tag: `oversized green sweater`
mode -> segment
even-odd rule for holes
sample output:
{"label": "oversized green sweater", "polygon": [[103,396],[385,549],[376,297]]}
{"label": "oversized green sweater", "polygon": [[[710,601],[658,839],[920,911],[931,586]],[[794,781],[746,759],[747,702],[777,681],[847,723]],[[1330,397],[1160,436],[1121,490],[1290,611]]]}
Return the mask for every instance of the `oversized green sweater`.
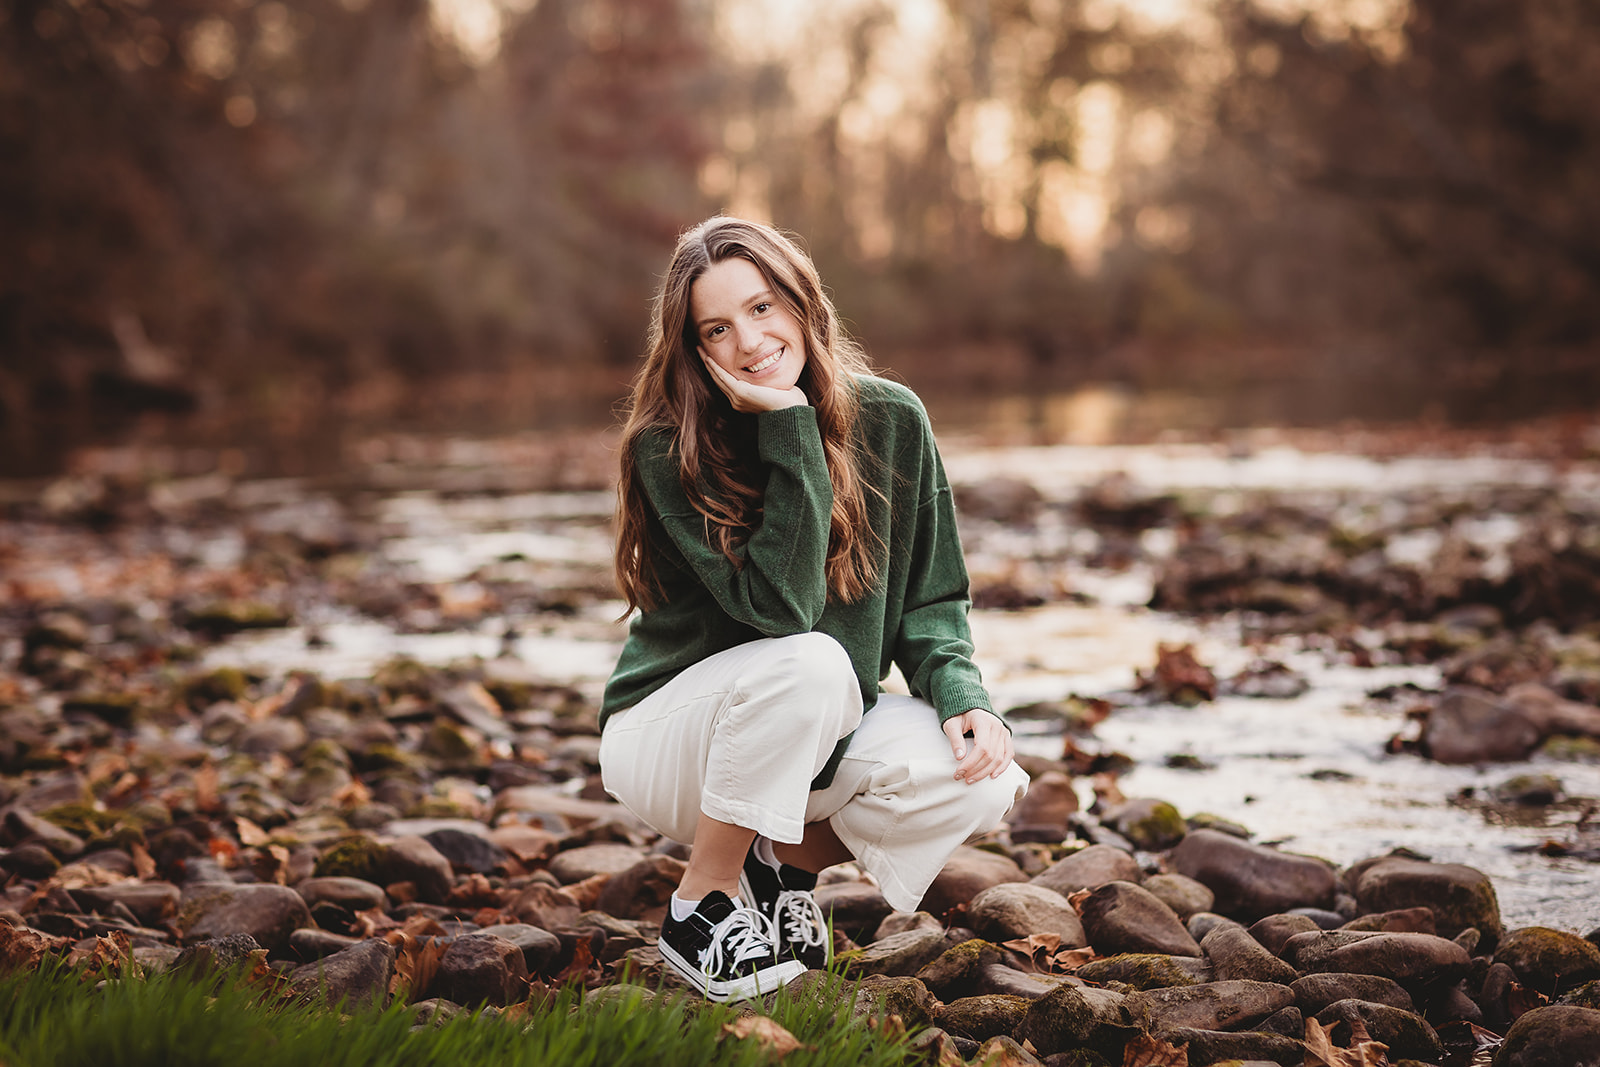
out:
{"label": "oversized green sweater", "polygon": [[[924,407],[909,389],[878,377],[859,378],[860,410],[857,428],[863,480],[878,491],[865,494],[872,529],[881,537],[878,580],[869,593],[854,603],[829,602],[824,571],[833,495],[813,407],[802,406],[755,414],[757,449],[766,478],[761,519],[734,563],[707,541],[706,519],[693,508],[681,486],[672,430],[646,432],[636,450],[639,481],[659,520],[656,568],[666,598],[661,607],[637,614],[603,699],[600,721],[635,704],[694,662],[751,640],[815,631],[833,636],[848,653],[869,712],[892,663],[899,667],[912,693],[933,705],[942,720],[992,705],[974,662],[968,621],[969,583],[955,522],[952,496]],[[812,787],[821,788],[831,780],[849,738],[842,741]]]}

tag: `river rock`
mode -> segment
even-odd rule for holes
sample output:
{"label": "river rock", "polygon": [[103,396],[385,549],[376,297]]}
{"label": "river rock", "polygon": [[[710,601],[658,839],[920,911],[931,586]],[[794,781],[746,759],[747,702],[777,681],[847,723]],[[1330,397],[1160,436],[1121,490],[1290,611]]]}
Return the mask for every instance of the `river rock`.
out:
{"label": "river rock", "polygon": [[1382,912],[1423,906],[1432,910],[1438,934],[1451,939],[1468,927],[1477,928],[1483,936],[1482,947],[1492,951],[1503,931],[1497,897],[1490,879],[1476,868],[1458,864],[1439,864],[1397,855],[1389,855],[1360,861],[1345,871],[1344,880],[1362,912]]}
{"label": "river rock", "polygon": [[[851,1013],[857,1019],[863,1020],[877,1014],[898,1014],[909,1029],[914,1030],[932,1024],[940,1004],[921,982],[914,978],[872,975],[864,978],[857,985]],[[801,976],[787,987],[786,992],[797,983],[805,982],[809,977],[817,980],[819,985],[838,990],[838,984],[829,985],[831,976],[819,971],[811,971]]]}
{"label": "river rock", "polygon": [[942,931],[912,930],[881,939],[861,948],[852,950],[840,957],[840,962],[845,965],[850,973],[858,975],[875,974],[890,976],[913,976],[945,951],[946,941]]}
{"label": "river rock", "polygon": [[1321,931],[1291,937],[1284,956],[1301,971],[1386,975],[1412,991],[1425,987],[1451,984],[1465,976],[1471,962],[1466,952],[1452,941],[1430,935]]}
{"label": "river rock", "polygon": [[1019,866],[1008,857],[970,846],[961,846],[952,854],[925,894],[919,907],[937,916],[943,916],[951,909],[972,899],[985,890],[1000,884],[1026,881],[1026,877]]}
{"label": "river rock", "polygon": [[1593,1010],[1600,1010],[1600,980],[1588,982],[1569,991],[1558,998],[1554,1003],[1567,1006],[1574,1006],[1587,1008]]}
{"label": "river rock", "polygon": [[1432,909],[1427,907],[1414,907],[1395,910],[1369,913],[1342,924],[1339,928],[1350,930],[1397,933],[1421,933],[1437,935],[1438,930]]}
{"label": "river rock", "polygon": [[1330,1004],[1316,1014],[1317,1021],[1325,1026],[1344,1024],[1342,1028],[1335,1026],[1334,1043],[1342,1045],[1348,1044],[1353,1022],[1359,1018],[1372,1038],[1388,1046],[1390,1057],[1396,1059],[1414,1059],[1432,1063],[1438,1062],[1443,1057],[1443,1047],[1438,1035],[1426,1021],[1412,1012],[1378,1003],[1355,999],[1345,999]]}
{"label": "river rock", "polygon": [[1161,873],[1144,878],[1140,884],[1147,890],[1167,904],[1186,924],[1193,915],[1212,911],[1215,903],[1215,895],[1208,887],[1194,879],[1181,874]]}
{"label": "river rock", "polygon": [[1295,995],[1297,1005],[1304,1014],[1314,1016],[1328,1005],[1340,1000],[1353,999],[1385,1005],[1405,1011],[1414,1011],[1411,995],[1392,979],[1379,975],[1326,972],[1308,975],[1291,982],[1290,987]]}
{"label": "river rock", "polygon": [[1112,1000],[1090,996],[1093,991],[1069,984],[1064,984],[1038,1000],[1030,1002],[1025,1014],[1015,1030],[1015,1037],[1031,1044],[1040,1056],[1048,1056],[1071,1049],[1089,1048],[1120,1064],[1122,1058],[1121,1047],[1136,1031],[1126,1023],[1122,1008],[1125,999]]}
{"label": "river rock", "polygon": [[1600,1011],[1568,1006],[1547,1006],[1527,1012],[1516,1021],[1505,1035],[1505,1040],[1494,1056],[1493,1067],[1600,1067]]}
{"label": "river rock", "polygon": [[1200,948],[1213,965],[1215,979],[1219,981],[1239,979],[1277,983],[1287,985],[1295,981],[1298,975],[1295,969],[1271,953],[1242,927],[1232,924],[1216,927],[1201,941]]}
{"label": "river rock", "polygon": [[275,956],[287,948],[290,933],[295,929],[311,926],[312,920],[308,908],[299,894],[284,885],[205,883],[184,888],[177,923],[186,941],[206,940],[232,934],[248,934]]}
{"label": "river rock", "polygon": [[879,923],[870,940],[875,940],[895,934],[918,929],[943,931],[943,924],[927,912],[892,912]]}
{"label": "river rock", "polygon": [[516,945],[522,952],[527,969],[530,974],[545,974],[561,953],[561,940],[554,934],[526,923],[510,923],[487,926],[478,931],[478,935],[500,937]]}
{"label": "river rock", "polygon": [[204,978],[239,967],[254,953],[264,948],[250,934],[236,933],[202,940],[183,948],[172,962],[169,969],[192,978]]}
{"label": "river rock", "polygon": [[611,842],[600,842],[558,852],[549,862],[548,869],[563,885],[575,883],[596,875],[617,876],[646,858],[645,851],[635,846]]}
{"label": "river rock", "polygon": [[387,903],[387,897],[382,887],[364,879],[345,877],[312,877],[293,886],[310,908],[322,903],[329,903],[352,912],[384,907]]}
{"label": "river rock", "polygon": [[128,909],[140,924],[147,927],[156,927],[177,914],[181,893],[177,886],[164,882],[127,882],[103,886],[87,887],[70,891],[73,898],[84,911],[107,912],[114,905],[120,905]]}
{"label": "river rock", "polygon": [[394,971],[396,955],[394,947],[381,938],[371,938],[297,968],[290,976],[290,990],[307,999],[317,998],[330,1007],[342,1004],[348,1008],[382,1004],[387,1000],[389,983]]}
{"label": "river rock", "polygon": [[1129,841],[1137,848],[1146,851],[1157,851],[1170,847],[1182,839],[1187,831],[1187,825],[1178,810],[1169,802],[1153,798],[1131,798],[1101,814],[1101,823],[1110,827]]}
{"label": "river rock", "polygon": [[970,939],[948,948],[920,969],[915,975],[933,994],[947,1001],[970,994],[979,982],[984,968],[1001,962],[1005,956],[997,946],[980,939]]}
{"label": "river rock", "polygon": [[1300,906],[1326,906],[1332,904],[1336,883],[1334,871],[1321,861],[1260,846],[1214,830],[1196,830],[1189,833],[1169,854],[1170,869],[1204,883],[1216,896],[1215,910],[1240,919],[1252,920]]}
{"label": "river rock", "polygon": [[540,882],[535,882],[526,886],[507,909],[519,921],[550,931],[561,931],[571,929],[577,922],[582,910],[579,902],[563,889]]}
{"label": "river rock", "polygon": [[1009,1034],[1017,1028],[1034,1002],[1021,997],[990,994],[964,997],[950,1002],[935,1010],[935,1023],[951,1034],[982,1042],[998,1035]]}
{"label": "river rock", "polygon": [[1240,1030],[1294,1004],[1294,996],[1288,987],[1279,984],[1237,980],[1141,991],[1129,994],[1124,1001],[1124,1006],[1131,1020],[1142,1028],[1153,1031],[1162,1031],[1183,1027],[1202,1030]]}
{"label": "river rock", "polygon": [[1256,1031],[1228,1032],[1187,1028],[1176,1028],[1160,1032],[1157,1038],[1175,1046],[1186,1046],[1188,1064],[1210,1064],[1227,1063],[1231,1067],[1292,1065],[1298,1067],[1305,1062],[1305,1044],[1300,1040],[1273,1032]]}
{"label": "river rock", "polygon": [[1316,921],[1307,915],[1281,913],[1264,917],[1248,927],[1248,932],[1270,952],[1281,958],[1288,940],[1297,934],[1318,931],[1322,929]]}
{"label": "river rock", "polygon": [[1065,897],[1085,888],[1094,888],[1112,881],[1139,883],[1144,875],[1138,863],[1128,852],[1106,845],[1097,844],[1088,846],[1063,858],[1032,879],[1032,883],[1054,891]]}
{"label": "river rock", "polygon": [[362,942],[361,938],[343,935],[313,927],[306,927],[292,931],[289,938],[290,955],[304,961],[313,961],[325,958]]}
{"label": "river rock", "polygon": [[305,746],[309,738],[304,726],[297,719],[278,717],[248,723],[238,731],[231,740],[230,747],[243,754],[261,758],[281,753],[288,753]]}
{"label": "river rock", "polygon": [[45,848],[58,859],[67,860],[84,852],[85,842],[79,836],[59,827],[24,807],[13,806],[5,810],[0,826],[4,833],[4,842],[10,844],[34,844]]}
{"label": "river rock", "polygon": [[1508,933],[1494,954],[1494,962],[1508,964],[1523,985],[1547,995],[1559,994],[1600,976],[1600,949],[1582,937],[1568,932],[1542,927],[1523,927]]}
{"label": "river rock", "polygon": [[649,855],[609,880],[602,889],[596,903],[597,909],[618,917],[631,919],[658,918],[668,904],[686,869],[685,862],[665,855]]}
{"label": "river rock", "polygon": [[23,879],[41,882],[62,867],[60,861],[43,845],[30,843],[5,851],[0,851],[0,871],[4,871]]}
{"label": "river rock", "polygon": [[1138,990],[1202,984],[1214,980],[1210,961],[1196,957],[1149,953],[1126,953],[1091,960],[1077,968],[1074,974],[1082,980],[1103,985],[1115,982]]}
{"label": "river rock", "polygon": [[1100,953],[1149,952],[1173,955],[1200,956],[1200,948],[1170,908],[1140,886],[1129,882],[1113,881],[1097,888],[1082,902],[1081,920],[1090,944]]}
{"label": "river rock", "polygon": [[454,939],[440,959],[438,971],[430,988],[432,994],[464,1005],[489,1004],[500,1006],[520,1000],[526,992],[529,974],[522,949],[503,937],[476,933]]}
{"label": "river rock", "polygon": [[996,942],[1028,937],[1032,934],[1059,936],[1062,948],[1077,948],[1087,945],[1084,929],[1077,913],[1058,892],[1030,883],[1003,883],[983,891],[970,902],[968,915],[971,925],[979,935]]}
{"label": "river rock", "polygon": [[1445,764],[1460,764],[1519,761],[1527,758],[1544,739],[1540,728],[1514,708],[1485,690],[1464,686],[1446,689],[1429,714],[1421,736],[1421,748],[1432,759]]}
{"label": "river rock", "polygon": [[383,852],[382,868],[388,882],[410,882],[416,889],[418,899],[430,903],[443,903],[453,884],[454,874],[449,861],[421,836],[405,835],[395,838]]}
{"label": "river rock", "polygon": [[973,994],[999,994],[1023,997],[1030,1000],[1039,999],[1067,980],[1065,976],[1041,974],[1020,971],[1006,964],[989,964],[982,967]]}
{"label": "river rock", "polygon": [[819,886],[813,894],[819,906],[835,929],[844,931],[851,939],[860,940],[867,938],[893,910],[878,888],[868,882],[840,882]]}
{"label": "river rock", "polygon": [[455,871],[488,874],[504,868],[507,858],[505,850],[480,833],[464,831],[454,827],[442,827],[420,836],[445,857]]}
{"label": "river rock", "polygon": [[1231,924],[1238,925],[1237,921],[1217,914],[1213,912],[1197,912],[1189,917],[1185,922],[1186,928],[1198,943],[1218,926]]}
{"label": "river rock", "polygon": [[1012,828],[1012,840],[1061,841],[1069,834],[1068,820],[1070,816],[1079,810],[1079,802],[1070,777],[1061,771],[1050,770],[1032,778],[1027,793],[1008,816],[1007,821]]}

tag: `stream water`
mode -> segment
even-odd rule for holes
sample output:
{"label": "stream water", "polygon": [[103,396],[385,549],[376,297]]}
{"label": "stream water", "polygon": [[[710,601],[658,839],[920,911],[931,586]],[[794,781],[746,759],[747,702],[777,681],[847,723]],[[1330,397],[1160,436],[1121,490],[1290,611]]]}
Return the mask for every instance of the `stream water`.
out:
{"label": "stream water", "polygon": [[[1096,728],[1094,744],[1128,753],[1137,763],[1119,782],[1124,794],[1165,798],[1187,815],[1207,811],[1242,824],[1262,839],[1343,864],[1397,847],[1480,868],[1494,879],[1508,926],[1541,924],[1581,932],[1600,926],[1600,869],[1580,861],[1520,850],[1561,835],[1561,827],[1496,822],[1450,798],[1532,771],[1554,773],[1572,796],[1600,797],[1600,765],[1546,761],[1481,767],[1442,766],[1410,754],[1386,755],[1385,742],[1407,728],[1401,710],[1366,696],[1376,687],[1406,683],[1437,686],[1437,668],[1405,666],[1361,668],[1338,662],[1313,640],[1289,636],[1273,642],[1269,653],[1307,676],[1310,690],[1292,699],[1222,698],[1191,709],[1164,704],[1120,708]],[[1194,642],[1201,661],[1226,677],[1263,651],[1245,645],[1234,620],[1204,624],[1147,609],[1153,575],[1147,563],[1107,572],[1075,564],[1058,549],[1086,536],[1048,508],[1028,529],[974,519],[962,527],[975,577],[1030,560],[1078,598],[1016,611],[977,610],[972,617],[978,661],[1000,707],[1128,691],[1138,669],[1152,666],[1159,642]],[[1353,493],[1369,507],[1444,485],[1461,494],[1507,486],[1555,486],[1570,494],[1600,495],[1600,468],[1497,457],[1371,459],[1272,447],[1241,454],[1210,445],[993,448],[955,443],[946,450],[947,469],[957,487],[1013,479],[1031,484],[1047,502],[1067,500],[1103,476],[1124,475],[1150,492],[1208,492],[1213,509],[1260,489],[1325,498],[1329,507],[1350,507]],[[550,588],[605,589],[609,582],[611,493],[581,492],[468,495],[415,491],[382,495],[369,516],[383,530],[382,555],[400,574],[468,599],[488,576],[514,574]],[[539,678],[573,685],[596,698],[621,644],[620,602],[591,596],[567,611],[491,617],[473,628],[441,633],[405,633],[367,617],[328,610],[295,628],[243,634],[211,649],[207,663],[248,665],[274,672],[306,667],[330,678],[361,675],[398,653],[437,665],[470,657],[511,657]],[[1515,536],[1515,518],[1484,513],[1468,530],[1490,552]],[[1036,755],[1059,756],[1062,736],[1019,722],[1020,747]],[[1173,754],[1195,757],[1203,770],[1168,766]],[[1164,530],[1151,530],[1145,546],[1159,558]],[[1426,556],[1429,532],[1422,530],[1410,550]]]}

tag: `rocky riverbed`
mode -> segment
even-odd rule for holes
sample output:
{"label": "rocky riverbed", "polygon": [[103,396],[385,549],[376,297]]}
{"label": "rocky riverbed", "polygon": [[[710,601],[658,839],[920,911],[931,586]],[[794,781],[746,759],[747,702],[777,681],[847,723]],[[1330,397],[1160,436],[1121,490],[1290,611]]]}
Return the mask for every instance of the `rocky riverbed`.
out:
{"label": "rocky riverbed", "polygon": [[[1600,467],[1587,452],[1374,457],[1237,445],[1128,449],[950,449],[974,580],[980,664],[1016,724],[1036,787],[1005,828],[954,858],[917,915],[891,915],[874,887],[849,865],[827,872],[820,896],[834,917],[841,961],[912,1030],[931,1063],[984,1053],[1023,1063],[1336,1063],[1387,1062],[1575,1064],[1600,1045],[1600,914],[1589,900],[1600,844],[1593,826],[1600,738]],[[70,479],[7,488],[0,540],[0,873],[0,962],[19,968],[52,953],[145,970],[250,957],[287,988],[415,1000],[427,1011],[520,1003],[557,983],[669,982],[653,952],[654,926],[685,855],[605,800],[595,768],[595,699],[620,637],[608,576],[610,496],[600,447],[390,445],[370,448],[363,480],[325,485],[144,469],[124,456],[88,457]]]}

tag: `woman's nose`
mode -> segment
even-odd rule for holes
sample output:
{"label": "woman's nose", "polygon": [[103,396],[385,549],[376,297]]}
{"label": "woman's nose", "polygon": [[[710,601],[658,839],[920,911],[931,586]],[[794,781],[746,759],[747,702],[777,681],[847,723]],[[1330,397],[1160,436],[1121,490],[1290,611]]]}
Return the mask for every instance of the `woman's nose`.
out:
{"label": "woman's nose", "polygon": [[761,341],[761,332],[751,323],[736,323],[734,327],[736,334],[736,341],[741,351],[752,352],[759,348]]}

